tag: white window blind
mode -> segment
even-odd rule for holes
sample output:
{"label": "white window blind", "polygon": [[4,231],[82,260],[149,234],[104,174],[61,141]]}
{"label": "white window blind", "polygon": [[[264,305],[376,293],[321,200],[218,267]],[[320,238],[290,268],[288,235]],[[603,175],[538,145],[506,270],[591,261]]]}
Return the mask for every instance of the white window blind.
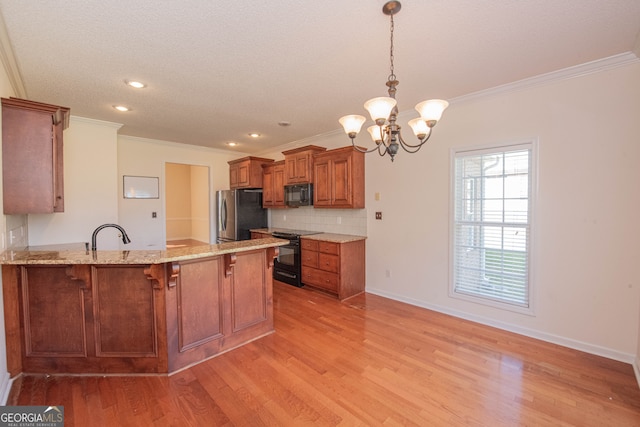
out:
{"label": "white window blind", "polygon": [[532,178],[532,144],[525,144],[484,150],[455,152],[453,234],[453,293],[525,308],[529,307],[529,260]]}

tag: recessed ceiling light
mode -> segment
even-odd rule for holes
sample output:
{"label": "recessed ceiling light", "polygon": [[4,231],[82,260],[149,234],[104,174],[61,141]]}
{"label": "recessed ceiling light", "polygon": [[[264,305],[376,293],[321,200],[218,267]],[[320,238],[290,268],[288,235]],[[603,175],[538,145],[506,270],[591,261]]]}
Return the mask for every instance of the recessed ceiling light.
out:
{"label": "recessed ceiling light", "polygon": [[115,105],[112,107],[121,112],[126,112],[131,111],[131,109],[125,106],[121,105]]}
{"label": "recessed ceiling light", "polygon": [[282,121],[278,122],[278,125],[282,127],[286,127],[291,126],[291,122],[285,121]]}
{"label": "recessed ceiling light", "polygon": [[234,147],[238,145],[238,143],[234,142],[228,142],[225,144],[231,147]]}
{"label": "recessed ceiling light", "polygon": [[134,88],[140,89],[146,87],[146,86],[143,82],[125,80],[125,83],[130,86]]}
{"label": "recessed ceiling light", "polygon": [[249,137],[250,136],[253,138],[257,138],[261,136],[259,133],[255,133],[255,132],[253,133],[249,133]]}

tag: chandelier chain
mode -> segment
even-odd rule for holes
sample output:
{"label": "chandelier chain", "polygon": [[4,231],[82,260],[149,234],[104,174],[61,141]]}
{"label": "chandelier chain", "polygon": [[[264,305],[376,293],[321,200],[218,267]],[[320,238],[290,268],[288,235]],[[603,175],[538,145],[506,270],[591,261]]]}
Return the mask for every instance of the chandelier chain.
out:
{"label": "chandelier chain", "polygon": [[394,13],[390,14],[390,74],[388,78],[388,81],[395,81],[396,77],[394,71],[394,21],[393,14]]}

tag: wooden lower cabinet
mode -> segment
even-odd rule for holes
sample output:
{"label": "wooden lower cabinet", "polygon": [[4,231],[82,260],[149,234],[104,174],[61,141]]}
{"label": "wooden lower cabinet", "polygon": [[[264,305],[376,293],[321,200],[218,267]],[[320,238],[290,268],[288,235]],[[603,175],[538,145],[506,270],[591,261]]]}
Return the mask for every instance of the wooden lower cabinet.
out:
{"label": "wooden lower cabinet", "polygon": [[306,285],[334,294],[341,300],[345,299],[363,292],[365,288],[365,239],[341,243],[306,238],[302,237],[301,242],[302,274],[302,282]]}
{"label": "wooden lower cabinet", "polygon": [[222,256],[175,263],[170,266],[176,281],[170,280],[170,287],[167,293],[167,301],[169,372],[177,370],[241,345],[256,338],[273,332],[272,271],[269,265],[274,259],[266,260],[265,250],[239,253],[235,256]]}
{"label": "wooden lower cabinet", "polygon": [[156,282],[147,274],[150,266],[129,265],[117,266],[87,265],[65,266],[30,266],[3,266],[3,281],[5,304],[5,319],[8,343],[23,342],[22,346],[8,345],[9,372],[12,376],[20,372],[35,373],[124,373],[133,372],[156,373],[167,371],[167,355],[160,350],[166,347],[163,295]]}
{"label": "wooden lower cabinet", "polygon": [[272,268],[277,247],[162,264],[142,265],[4,265],[2,271],[8,369],[12,377],[22,372],[29,373],[170,373],[241,345],[273,331]]}

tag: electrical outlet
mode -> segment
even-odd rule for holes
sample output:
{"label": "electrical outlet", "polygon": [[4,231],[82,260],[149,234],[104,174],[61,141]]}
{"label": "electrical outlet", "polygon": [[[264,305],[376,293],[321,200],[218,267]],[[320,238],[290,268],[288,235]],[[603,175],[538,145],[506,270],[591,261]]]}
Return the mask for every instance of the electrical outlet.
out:
{"label": "electrical outlet", "polygon": [[152,212],[152,218],[157,218],[157,212]]}
{"label": "electrical outlet", "polygon": [[375,212],[375,219],[378,220],[382,220],[382,212]]}

